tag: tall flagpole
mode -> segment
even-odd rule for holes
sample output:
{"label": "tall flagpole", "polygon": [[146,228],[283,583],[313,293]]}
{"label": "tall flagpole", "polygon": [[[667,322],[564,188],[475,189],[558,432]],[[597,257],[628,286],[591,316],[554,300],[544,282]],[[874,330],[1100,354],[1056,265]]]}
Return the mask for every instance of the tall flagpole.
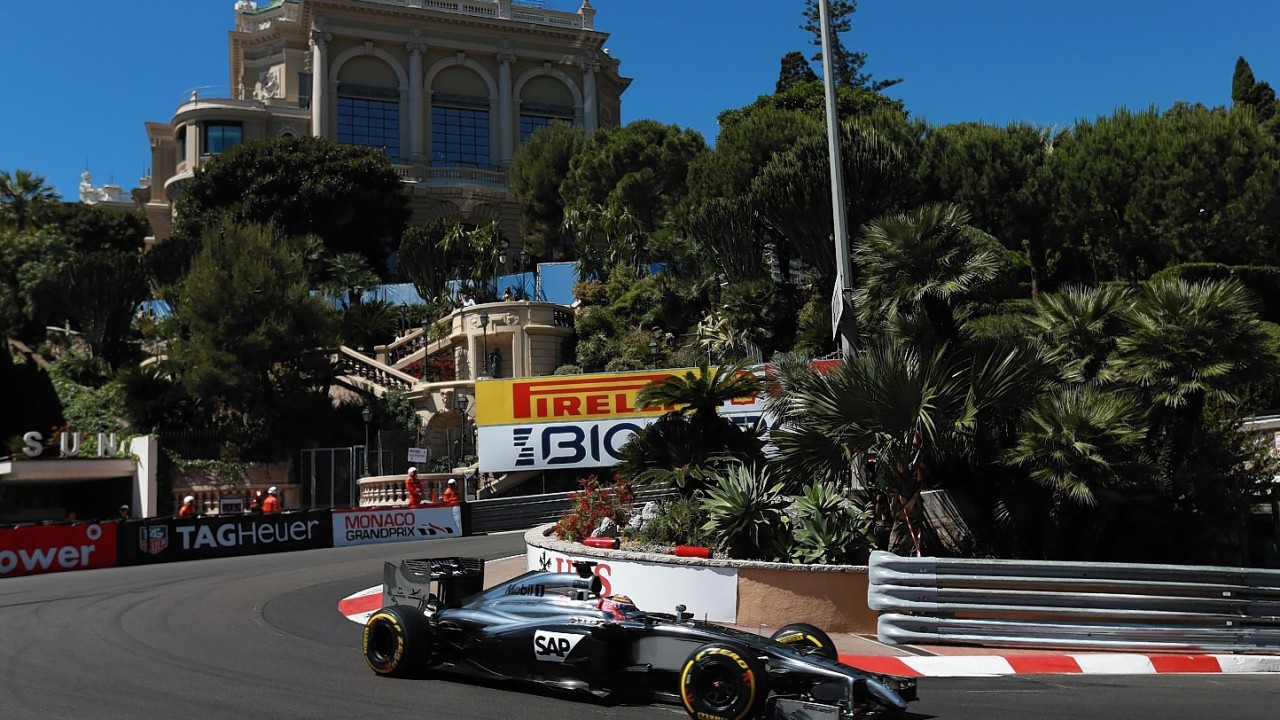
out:
{"label": "tall flagpole", "polygon": [[847,360],[852,357],[854,345],[855,321],[847,297],[848,285],[851,275],[851,262],[849,252],[847,220],[845,211],[842,160],[839,139],[840,122],[837,113],[836,92],[830,38],[830,17],[829,0],[819,0],[827,128],[833,212],[833,237],[836,261],[836,276],[832,297],[832,321],[833,337],[840,337],[842,353]]}

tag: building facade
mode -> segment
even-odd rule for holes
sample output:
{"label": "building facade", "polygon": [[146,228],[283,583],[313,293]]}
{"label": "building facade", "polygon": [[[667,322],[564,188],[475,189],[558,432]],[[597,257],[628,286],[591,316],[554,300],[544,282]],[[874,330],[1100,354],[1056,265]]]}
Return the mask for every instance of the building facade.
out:
{"label": "building facade", "polygon": [[153,231],[148,244],[166,239],[171,234],[174,203],[185,181],[210,157],[250,139],[309,134],[381,150],[399,171],[411,200],[414,226],[446,217],[477,225],[497,220],[507,237],[519,238],[519,209],[507,189],[507,171],[516,148],[540,127],[561,121],[589,131],[620,124],[621,96],[630,82],[603,45],[608,36],[595,30],[595,10],[587,0],[574,12],[548,10],[536,2],[506,0],[239,0],[234,7],[236,28],[229,33],[230,83],[226,98],[204,97],[195,91],[168,122],[146,123],[152,150],[152,174],[144,207]]}

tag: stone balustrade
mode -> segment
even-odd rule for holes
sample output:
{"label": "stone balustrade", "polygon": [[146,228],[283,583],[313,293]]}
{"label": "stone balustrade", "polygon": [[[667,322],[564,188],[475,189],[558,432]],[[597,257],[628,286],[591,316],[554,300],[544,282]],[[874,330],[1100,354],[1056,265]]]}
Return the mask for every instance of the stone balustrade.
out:
{"label": "stone balustrade", "polygon": [[[182,506],[183,498],[189,495],[196,498],[195,503],[198,514],[204,516],[218,516],[221,511],[221,502],[223,498],[243,498],[243,506],[247,512],[254,493],[261,490],[265,494],[270,485],[254,485],[242,487],[230,488],[221,488],[214,486],[196,486],[184,488],[175,488],[172,493],[174,513]],[[301,505],[301,488],[296,485],[278,485],[280,501],[283,509],[299,509]]]}
{"label": "stone balustrade", "polygon": [[[403,474],[394,476],[374,476],[362,478],[358,481],[359,489],[359,508],[378,508],[408,506],[408,501]],[[419,473],[419,478],[428,492],[428,496],[422,499],[427,502],[432,502],[430,493],[433,487],[436,493],[442,493],[448,479],[457,479],[462,482],[462,475],[450,473]],[[438,496],[434,499],[438,501]]]}

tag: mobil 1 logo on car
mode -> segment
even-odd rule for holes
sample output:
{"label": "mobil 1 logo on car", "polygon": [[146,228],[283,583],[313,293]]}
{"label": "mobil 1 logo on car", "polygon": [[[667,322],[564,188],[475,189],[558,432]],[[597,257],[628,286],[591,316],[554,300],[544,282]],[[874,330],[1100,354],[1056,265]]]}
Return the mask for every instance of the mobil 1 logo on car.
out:
{"label": "mobil 1 logo on car", "polygon": [[534,653],[537,660],[549,662],[564,662],[573,649],[585,636],[580,634],[562,633],[544,630],[537,630],[534,637]]}

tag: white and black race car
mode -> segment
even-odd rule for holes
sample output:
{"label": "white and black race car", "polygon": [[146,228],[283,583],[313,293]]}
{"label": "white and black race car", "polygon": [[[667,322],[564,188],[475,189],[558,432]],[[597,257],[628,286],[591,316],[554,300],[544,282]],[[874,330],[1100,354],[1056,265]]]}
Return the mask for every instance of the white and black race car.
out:
{"label": "white and black race car", "polygon": [[901,711],[916,697],[915,679],[868,673],[839,663],[831,639],[818,628],[802,624],[789,625],[766,637],[693,619],[682,604],[671,614],[641,612],[623,596],[600,597],[601,583],[587,562],[575,563],[576,573],[531,572],[482,592],[484,560],[468,558],[435,558],[385,564],[382,608],[369,617],[363,632],[363,653],[368,664],[379,676],[413,676],[437,669],[490,679],[525,681],[560,689],[589,692],[597,696],[679,701],[694,720],[746,720],[750,718],[803,718],[837,720]]}

